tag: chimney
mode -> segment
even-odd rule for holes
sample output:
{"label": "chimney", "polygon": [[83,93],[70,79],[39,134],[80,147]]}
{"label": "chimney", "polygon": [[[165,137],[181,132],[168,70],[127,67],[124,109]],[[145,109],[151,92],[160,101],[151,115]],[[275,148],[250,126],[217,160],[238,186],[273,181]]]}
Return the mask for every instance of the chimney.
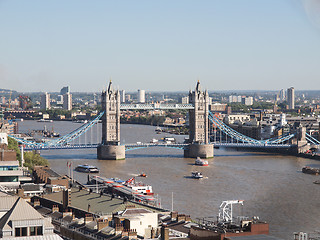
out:
{"label": "chimney", "polygon": [[18,192],[17,193],[19,197],[23,198],[24,196],[24,189],[20,188],[16,190],[18,190]]}
{"label": "chimney", "polygon": [[72,211],[64,211],[63,214],[63,218],[67,216],[73,216]]}
{"label": "chimney", "polygon": [[176,221],[177,220],[178,212],[174,211],[172,212],[171,213],[171,221]]}
{"label": "chimney", "polygon": [[121,224],[116,224],[115,227],[115,233],[116,235],[122,233],[123,229],[123,225]]}
{"label": "chimney", "polygon": [[71,205],[71,191],[68,189],[64,190],[63,191],[63,209],[67,209],[67,207]]}
{"label": "chimney", "polygon": [[109,222],[108,219],[98,219],[97,223],[97,227],[98,231],[99,231],[108,226],[109,226]]}
{"label": "chimney", "polygon": [[34,202],[33,206],[36,207],[36,206],[40,206],[40,200],[39,199],[35,199]]}
{"label": "chimney", "polygon": [[86,214],[85,217],[84,222],[85,220],[85,224],[86,224],[93,221],[93,217],[92,214]]}
{"label": "chimney", "polygon": [[169,240],[169,230],[167,226],[166,225],[162,225],[161,230],[161,239],[159,240]]}
{"label": "chimney", "polygon": [[59,212],[59,209],[58,205],[53,205],[52,208],[52,213],[57,212]]}

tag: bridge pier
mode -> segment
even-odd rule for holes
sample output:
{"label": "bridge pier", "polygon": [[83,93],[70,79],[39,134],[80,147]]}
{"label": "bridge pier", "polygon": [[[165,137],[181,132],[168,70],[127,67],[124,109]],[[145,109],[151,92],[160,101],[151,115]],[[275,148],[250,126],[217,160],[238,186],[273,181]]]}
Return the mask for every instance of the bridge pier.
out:
{"label": "bridge pier", "polygon": [[97,149],[97,155],[98,159],[103,160],[124,160],[125,158],[125,145],[99,145]]}
{"label": "bridge pier", "polygon": [[190,144],[188,149],[186,150],[184,150],[184,157],[187,158],[194,158],[198,157],[203,158],[213,158],[214,156],[214,148],[213,144]]}

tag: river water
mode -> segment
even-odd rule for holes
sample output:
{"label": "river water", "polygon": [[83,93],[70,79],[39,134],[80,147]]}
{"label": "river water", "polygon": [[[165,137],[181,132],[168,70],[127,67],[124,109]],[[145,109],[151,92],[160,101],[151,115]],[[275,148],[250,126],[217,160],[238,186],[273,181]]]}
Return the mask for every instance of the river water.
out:
{"label": "river water", "polygon": [[[215,157],[209,161],[209,167],[202,167],[193,165],[194,159],[183,158],[183,150],[164,148],[150,148],[130,151],[126,152],[126,160],[117,161],[97,160],[95,149],[75,150],[56,150],[42,151],[41,155],[49,160],[51,167],[60,174],[67,174],[66,161],[72,161],[74,166],[85,163],[97,166],[100,170],[100,175],[108,177],[118,177],[125,180],[141,172],[145,172],[149,177],[142,178],[143,182],[152,185],[155,193],[159,195],[163,207],[167,209],[173,209],[182,213],[190,214],[193,219],[217,216],[221,202],[225,200],[244,200],[244,205],[238,212],[247,216],[257,216],[270,223],[270,235],[286,239],[293,239],[293,232],[299,231],[310,232],[320,229],[320,185],[312,184],[314,180],[319,180],[319,176],[303,174],[300,169],[305,165],[320,163],[318,161],[290,156],[283,156],[264,153],[245,152],[221,149],[215,149]],[[121,143],[149,142],[153,138],[159,138],[171,135],[154,133],[155,127],[139,125],[121,125]],[[42,123],[33,121],[19,122],[19,132],[27,132],[32,129],[42,129],[46,124],[47,130],[52,128],[63,135],[72,131],[81,125],[75,123],[67,122]],[[83,136],[80,142],[95,142],[101,138],[101,123],[97,128],[93,129],[91,135]],[[193,170],[200,170],[207,178],[199,180],[188,178]],[[74,176],[77,180],[85,182],[87,178],[86,174],[74,172]],[[178,141],[182,142],[185,136],[174,136]]]}

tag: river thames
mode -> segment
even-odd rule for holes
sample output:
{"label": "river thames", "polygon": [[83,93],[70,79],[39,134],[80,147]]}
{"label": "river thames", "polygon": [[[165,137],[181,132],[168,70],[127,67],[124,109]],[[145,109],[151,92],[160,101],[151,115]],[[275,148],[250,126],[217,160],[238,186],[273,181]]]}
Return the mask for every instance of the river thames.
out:
{"label": "river thames", "polygon": [[[244,200],[244,205],[241,210],[242,214],[248,216],[259,216],[261,220],[269,222],[270,226],[270,235],[285,239],[293,239],[293,233],[298,231],[313,232],[320,229],[320,217],[318,212],[320,208],[320,186],[312,182],[316,180],[320,180],[318,176],[303,174],[300,169],[305,165],[320,163],[319,161],[288,156],[220,149],[215,149],[215,157],[209,160],[209,167],[194,166],[194,159],[183,158],[183,150],[164,148],[150,148],[134,150],[126,152],[126,160],[112,161],[96,159],[96,149],[70,150],[56,150],[42,151],[41,155],[49,160],[51,168],[61,174],[67,174],[67,162],[72,161],[74,167],[80,164],[88,164],[97,166],[100,170],[99,176],[116,177],[126,180],[144,171],[149,177],[141,178],[142,182],[152,185],[154,193],[160,196],[162,208],[171,209],[173,195],[173,209],[182,213],[190,214],[193,219],[205,217],[214,217],[218,215],[219,206],[223,200]],[[159,139],[169,135],[164,133],[160,134],[155,134],[155,127],[140,125],[121,125],[121,143],[149,142],[153,138]],[[27,132],[32,129],[43,129],[45,125],[49,130],[53,129],[63,135],[79,127],[79,123],[65,122],[42,123],[33,121],[19,122],[19,132]],[[92,130],[92,134],[86,136],[86,142],[95,142],[101,138],[101,126]],[[193,170],[201,171],[206,178],[199,180],[188,178]],[[87,178],[86,174],[74,172],[75,179],[85,183]],[[174,136],[178,142],[183,142],[185,136]],[[84,141],[84,135],[80,141]]]}

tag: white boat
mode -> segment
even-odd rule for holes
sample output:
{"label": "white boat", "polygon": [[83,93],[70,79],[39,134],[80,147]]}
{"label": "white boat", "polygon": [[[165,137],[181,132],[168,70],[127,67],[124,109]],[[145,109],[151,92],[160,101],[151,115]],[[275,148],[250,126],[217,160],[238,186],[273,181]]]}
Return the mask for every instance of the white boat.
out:
{"label": "white boat", "polygon": [[158,143],[158,140],[154,138],[149,142],[152,143]]}
{"label": "white boat", "polygon": [[171,144],[176,142],[176,139],[172,137],[164,137],[163,140],[166,144]]}
{"label": "white boat", "polygon": [[208,161],[206,160],[204,160],[199,157],[197,157],[197,159],[195,161],[195,165],[202,166],[208,166]]}
{"label": "white boat", "polygon": [[126,186],[130,188],[134,191],[136,191],[142,194],[147,195],[152,195],[154,194],[152,188],[152,186],[144,184],[145,183],[140,182],[136,182],[134,177],[129,179],[123,184]]}
{"label": "white boat", "polygon": [[53,122],[53,120],[45,119],[41,119],[36,122]]}
{"label": "white boat", "polygon": [[199,179],[203,178],[203,176],[201,172],[195,171],[191,173],[192,178]]}
{"label": "white boat", "polygon": [[75,169],[75,171],[89,173],[98,173],[99,171],[99,169],[97,167],[86,164],[82,165],[78,165]]}

